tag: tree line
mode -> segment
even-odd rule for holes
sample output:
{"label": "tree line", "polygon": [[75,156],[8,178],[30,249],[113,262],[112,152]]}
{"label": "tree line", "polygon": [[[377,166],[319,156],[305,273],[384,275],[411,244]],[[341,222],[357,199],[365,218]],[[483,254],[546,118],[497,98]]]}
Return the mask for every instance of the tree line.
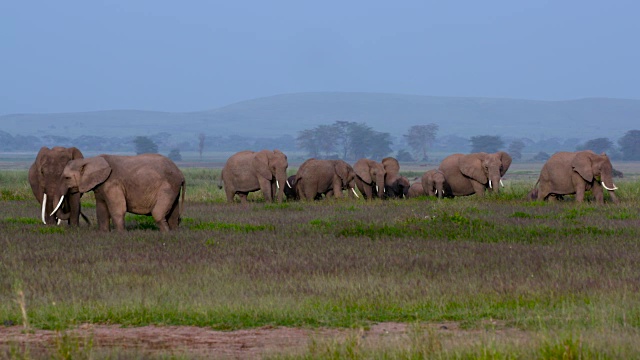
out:
{"label": "tree line", "polygon": [[[73,138],[53,135],[30,136],[12,135],[0,129],[0,151],[38,151],[41,146],[76,146],[84,151],[107,152],[155,152],[170,153],[178,160],[180,151],[198,151],[202,157],[202,151],[232,151],[272,149],[276,148],[285,151],[304,150],[309,157],[324,158],[341,158],[347,160],[356,160],[364,157],[378,159],[394,155],[399,161],[428,161],[430,152],[436,151],[442,153],[463,152],[492,152],[504,150],[510,153],[514,160],[526,160],[545,161],[553,152],[589,149],[599,153],[606,152],[613,160],[640,160],[640,130],[629,130],[617,141],[602,137],[583,141],[573,138],[566,139],[552,138],[535,141],[527,138],[507,139],[493,135],[480,135],[467,138],[454,135],[437,136],[439,128],[437,124],[422,124],[411,126],[401,138],[396,138],[388,133],[376,131],[367,124],[347,121],[337,121],[332,124],[319,126],[298,132],[297,137],[285,134],[275,138],[251,138],[237,135],[221,136],[200,134],[191,141],[182,140],[174,141],[170,133],[163,132],[146,136],[114,137],[110,138],[92,135],[86,135]],[[525,149],[530,153],[536,153],[532,158],[522,159]]]}
{"label": "tree line", "polygon": [[[394,156],[401,161],[429,161],[428,151],[434,146],[448,141],[456,143],[452,151],[463,152],[464,142],[468,142],[469,151],[493,153],[504,149],[516,160],[523,160],[523,152],[525,148],[536,149],[542,148],[551,152],[581,150],[592,150],[597,153],[607,153],[610,158],[620,160],[640,160],[640,130],[630,130],[617,141],[618,147],[609,138],[595,138],[582,143],[577,139],[568,139],[562,143],[555,139],[544,140],[537,144],[529,139],[513,139],[507,145],[501,136],[491,135],[482,135],[474,136],[469,139],[449,136],[445,141],[438,141],[437,134],[439,126],[433,123],[411,126],[403,138],[410,152],[401,147]],[[337,121],[329,125],[320,125],[312,129],[307,129],[299,132],[296,141],[298,148],[307,152],[309,157],[324,158],[340,158],[346,160],[356,160],[364,157],[378,159],[391,155],[393,142],[390,134],[376,131],[364,123]],[[551,156],[545,151],[540,151],[529,160],[544,161]]]}

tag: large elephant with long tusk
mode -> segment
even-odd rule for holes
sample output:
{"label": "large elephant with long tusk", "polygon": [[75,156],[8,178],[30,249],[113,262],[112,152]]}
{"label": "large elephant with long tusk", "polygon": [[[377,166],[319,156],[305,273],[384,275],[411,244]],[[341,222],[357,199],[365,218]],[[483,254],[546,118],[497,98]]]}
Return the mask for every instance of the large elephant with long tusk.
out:
{"label": "large elephant with long tusk", "polygon": [[486,153],[482,152],[467,154],[454,154],[447,157],[441,162],[438,169],[442,172],[451,191],[451,196],[465,196],[475,194],[483,196],[486,189],[499,193],[499,186],[503,186],[502,179],[512,162],[511,156],[505,152],[501,151],[494,153]]}
{"label": "large elephant with long tusk", "polygon": [[284,197],[284,189],[280,187],[286,186],[288,162],[287,156],[279,150],[263,150],[258,152],[248,151],[239,152],[231,156],[227,161],[222,171],[219,187],[223,184],[228,202],[233,202],[236,194],[239,196],[242,203],[246,203],[248,193],[261,190],[267,202],[273,202],[277,196],[278,202],[282,202]]}
{"label": "large elephant with long tusk", "polygon": [[347,189],[349,197],[359,197],[355,190],[355,180],[356,174],[352,166],[342,160],[330,160],[308,159],[299,168],[296,175],[295,181],[292,185],[301,199],[309,201],[321,199],[322,195],[329,197],[341,198],[343,195],[342,191]]}
{"label": "large elephant with long tusk", "polygon": [[[61,176],[65,167],[70,160],[82,159],[83,155],[81,151],[75,147],[66,148],[64,147],[42,147],[38,153],[34,162],[29,169],[28,178],[32,191],[40,205],[41,209],[40,215],[43,223],[49,225],[59,224],[63,221],[67,221],[71,226],[79,226],[79,217],[82,216],[88,224],[88,219],[81,213],[80,194],[58,194],[61,180]],[[54,203],[55,199],[60,199],[57,204]]]}
{"label": "large elephant with long tusk", "polygon": [[614,192],[617,188],[613,182],[613,166],[605,153],[600,155],[588,150],[575,152],[559,152],[552,155],[543,166],[538,180],[533,190],[529,193],[528,198],[532,200],[539,199],[543,200],[552,199],[565,195],[576,194],[576,202],[582,202],[586,191],[591,190],[597,203],[604,203],[604,190],[608,191],[612,202],[618,202]]}

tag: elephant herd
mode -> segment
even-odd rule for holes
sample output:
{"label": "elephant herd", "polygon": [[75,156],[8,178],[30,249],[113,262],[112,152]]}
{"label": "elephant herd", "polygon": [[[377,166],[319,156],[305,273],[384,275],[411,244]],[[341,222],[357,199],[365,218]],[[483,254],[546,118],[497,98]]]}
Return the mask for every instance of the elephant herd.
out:
{"label": "elephant herd", "polygon": [[[503,177],[511,165],[512,159],[506,152],[486,153],[454,154],[443,159],[438,168],[425,172],[420,180],[411,185],[408,179],[400,174],[400,165],[396,159],[388,157],[379,162],[368,159],[360,159],[352,166],[342,160],[309,159],[300,165],[296,174],[287,177],[288,159],[280,150],[263,150],[258,152],[243,151],[230,156],[222,170],[218,186],[224,189],[228,202],[233,202],[236,194],[244,204],[249,193],[260,190],[266,201],[301,200],[318,200],[324,197],[342,197],[345,189],[349,197],[359,197],[356,187],[365,199],[427,196],[448,197],[476,195],[483,196],[486,191],[499,192]],[[29,170],[28,179],[34,194],[41,207],[42,222],[51,225],[66,221],[71,225],[78,226],[80,217],[89,222],[81,211],[80,198],[84,192],[93,191],[95,195],[97,220],[100,230],[109,231],[111,221],[118,232],[124,230],[125,212],[152,216],[162,232],[178,228],[185,198],[185,177],[173,161],[159,154],[145,154],[133,156],[101,155],[85,159],[78,148],[42,147]],[[598,203],[604,203],[604,190],[608,191],[613,202],[617,202],[613,180],[613,168],[608,156],[588,151],[557,152],[545,163],[534,188],[528,195],[529,200],[557,199],[574,193],[578,202],[583,202],[585,191],[591,190]]]}
{"label": "elephant herd", "polygon": [[173,161],[159,154],[145,154],[134,156],[101,155],[85,159],[78,148],[55,147],[51,149],[43,146],[29,170],[28,179],[35,197],[41,205],[41,217],[44,224],[58,224],[64,219],[71,225],[79,225],[80,215],[89,222],[81,211],[80,198],[84,192],[93,191],[96,199],[96,215],[99,229],[108,232],[112,221],[117,231],[124,231],[125,212],[143,215],[151,215],[161,231],[177,229],[184,202],[185,190],[185,178]]}
{"label": "elephant herd", "polygon": [[[289,200],[318,200],[324,197],[342,197],[344,189],[350,197],[359,197],[355,190],[356,186],[365,199],[428,196],[447,197],[475,195],[483,196],[486,191],[498,192],[503,183],[502,178],[508,170],[512,162],[511,156],[505,152],[488,153],[454,154],[443,159],[438,168],[425,172],[419,181],[411,185],[407,178],[400,175],[400,165],[396,159],[388,157],[379,162],[369,159],[360,159],[352,166],[342,160],[309,159],[302,163],[296,174],[285,179],[288,164],[286,155],[279,151],[263,150],[259,152],[244,151],[231,156],[223,169],[219,186],[224,185],[228,203],[234,201],[234,195],[238,194],[242,203],[246,202],[248,192],[262,190],[266,201],[274,201],[277,193],[279,202],[284,195]],[[589,150],[574,152],[557,152],[545,163],[535,187],[528,195],[528,199],[558,199],[564,195],[575,194],[577,202],[583,202],[585,190],[592,190],[597,203],[604,203],[603,189],[609,191],[612,201],[617,202],[614,192],[617,188],[613,183],[613,170],[610,160],[605,154],[599,155]],[[284,189],[278,190],[284,181]]]}

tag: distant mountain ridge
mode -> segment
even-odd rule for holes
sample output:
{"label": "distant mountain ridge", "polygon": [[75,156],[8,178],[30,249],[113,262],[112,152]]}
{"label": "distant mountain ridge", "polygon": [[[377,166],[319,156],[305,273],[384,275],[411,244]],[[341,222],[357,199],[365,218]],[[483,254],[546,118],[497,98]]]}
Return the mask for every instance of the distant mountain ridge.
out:
{"label": "distant mountain ridge", "polygon": [[439,135],[455,134],[464,137],[492,134],[508,137],[527,137],[535,140],[550,137],[589,139],[599,137],[619,138],[628,130],[640,128],[640,100],[605,98],[591,98],[562,101],[554,101],[469,97],[451,97],[372,93],[315,92],[274,95],[239,102],[212,110],[180,113],[134,110],[116,110],[70,113],[34,114],[12,114],[0,116],[0,130],[13,134],[42,136],[51,135],[74,137],[82,135],[95,135],[105,137],[135,136],[167,132],[177,139],[193,139],[200,133],[225,136],[236,134],[252,137],[275,137],[285,134],[296,135],[298,131],[341,120],[366,123],[376,130],[390,133],[397,136],[404,134],[411,125],[433,123],[440,125]]}

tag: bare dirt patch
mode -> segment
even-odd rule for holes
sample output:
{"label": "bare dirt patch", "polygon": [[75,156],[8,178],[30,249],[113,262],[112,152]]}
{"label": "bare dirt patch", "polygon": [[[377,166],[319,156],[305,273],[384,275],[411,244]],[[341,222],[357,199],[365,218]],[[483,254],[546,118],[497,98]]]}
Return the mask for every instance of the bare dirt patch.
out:
{"label": "bare dirt patch", "polygon": [[[329,341],[343,342],[348,336],[357,336],[368,345],[377,346],[407,342],[411,324],[402,323],[382,323],[373,325],[367,329],[316,329],[272,327],[232,331],[217,331],[205,328],[184,326],[149,326],[128,328],[117,325],[83,325],[77,328],[59,332],[47,330],[36,330],[25,332],[22,326],[0,327],[0,354],[11,346],[34,349],[39,352],[55,349],[63,335],[77,340],[90,339],[94,350],[111,350],[115,349],[145,354],[169,354],[200,358],[230,358],[253,359],[260,358],[266,355],[279,353],[294,354],[307,350],[311,339],[318,342]],[[425,325],[437,336],[441,337],[446,342],[477,341],[487,330],[463,330],[458,323],[448,322]],[[514,339],[527,337],[520,330],[503,328],[492,332],[496,336]]]}

